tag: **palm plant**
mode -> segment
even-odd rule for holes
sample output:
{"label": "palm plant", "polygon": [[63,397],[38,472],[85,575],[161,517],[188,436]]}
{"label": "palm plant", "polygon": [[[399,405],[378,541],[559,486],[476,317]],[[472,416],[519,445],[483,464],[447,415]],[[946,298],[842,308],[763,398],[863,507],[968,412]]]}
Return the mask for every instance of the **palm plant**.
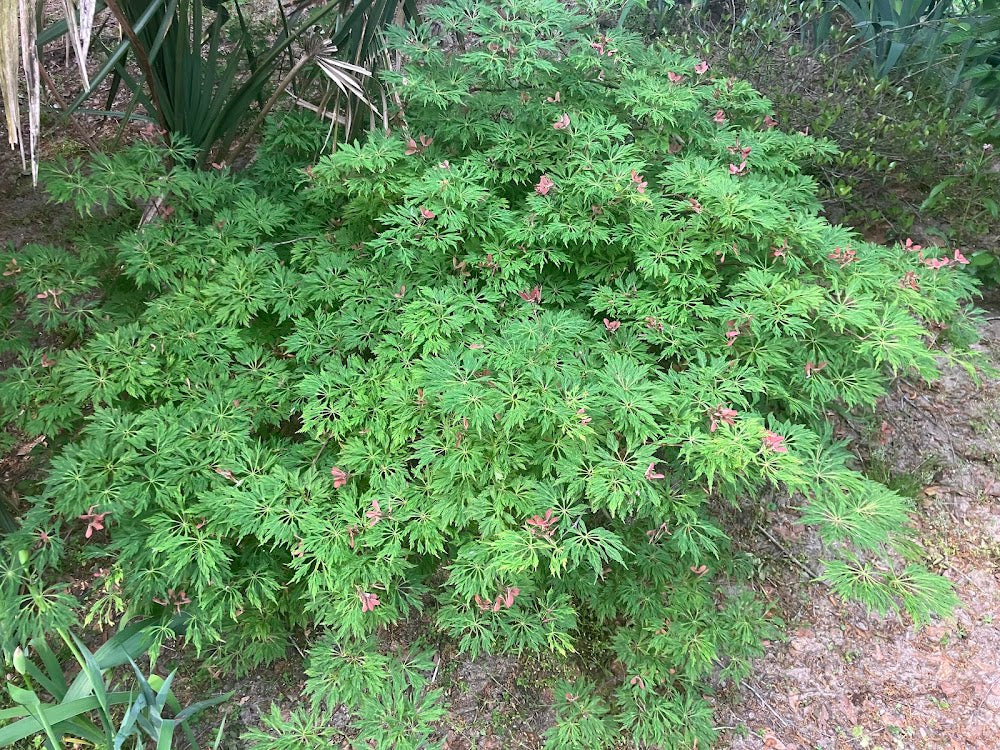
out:
{"label": "palm plant", "polygon": [[955,72],[953,87],[963,78],[977,82],[985,80],[990,91],[997,87],[988,84],[996,76],[999,59],[997,42],[999,5],[997,0],[823,0],[819,7],[819,14],[814,20],[818,41],[822,41],[828,36],[834,11],[838,8],[846,13],[856,33],[855,42],[872,60],[874,74],[879,78],[886,77],[908,60],[926,70],[944,67]]}
{"label": "palm plant", "polygon": [[[383,27],[393,22],[401,7],[408,18],[416,18],[415,0],[299,0],[287,14],[280,4],[282,23],[278,36],[267,44],[250,32],[238,0],[80,0],[65,0],[63,18],[41,30],[39,0],[0,0],[0,82],[11,145],[23,145],[18,89],[19,67],[25,72],[28,116],[28,150],[34,168],[39,126],[41,81],[49,79],[39,58],[44,46],[67,35],[77,56],[83,91],[61,109],[68,114],[85,111],[128,119],[142,118],[153,122],[167,134],[180,134],[196,146],[200,164],[240,154],[283,94],[290,93],[296,102],[320,112],[353,134],[367,122],[359,113],[369,111],[368,125],[385,121],[385,114],[370,102],[375,96],[370,70],[379,60]],[[89,75],[88,62],[96,14],[107,11],[121,30],[121,41],[108,49],[96,73]],[[85,109],[110,76],[110,93],[103,109]],[[115,96],[123,85],[129,97],[124,109],[112,110]],[[319,92],[319,103],[309,102],[304,91]]]}
{"label": "palm plant", "polygon": [[994,112],[1000,107],[1000,0],[981,0],[975,8],[957,22],[947,41],[957,49],[960,62],[950,83],[950,91],[964,91],[968,95],[982,97],[982,103],[985,108]]}

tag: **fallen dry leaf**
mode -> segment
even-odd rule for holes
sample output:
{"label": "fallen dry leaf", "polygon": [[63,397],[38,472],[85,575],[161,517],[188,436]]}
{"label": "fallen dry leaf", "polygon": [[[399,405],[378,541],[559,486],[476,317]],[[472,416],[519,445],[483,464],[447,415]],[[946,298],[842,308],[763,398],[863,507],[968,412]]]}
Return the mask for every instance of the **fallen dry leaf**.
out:
{"label": "fallen dry leaf", "polygon": [[20,446],[17,450],[16,455],[19,457],[24,457],[31,453],[32,450],[39,445],[45,443],[46,437],[45,435],[39,435],[38,437]]}
{"label": "fallen dry leaf", "polygon": [[960,685],[952,681],[946,680],[942,680],[938,682],[938,687],[944,695],[948,698],[955,696],[960,690]]}

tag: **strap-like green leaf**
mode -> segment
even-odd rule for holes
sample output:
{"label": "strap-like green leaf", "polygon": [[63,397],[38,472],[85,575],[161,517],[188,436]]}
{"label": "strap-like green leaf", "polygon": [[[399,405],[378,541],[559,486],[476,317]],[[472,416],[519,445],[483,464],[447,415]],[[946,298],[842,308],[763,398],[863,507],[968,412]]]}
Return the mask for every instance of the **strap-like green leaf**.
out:
{"label": "strap-like green leaf", "polygon": [[146,706],[146,701],[145,696],[141,695],[136,698],[131,705],[123,718],[122,723],[114,739],[113,750],[121,750],[126,739],[133,735],[136,722],[140,713]]}
{"label": "strap-like green leaf", "polygon": [[229,700],[235,694],[231,690],[230,692],[213,697],[190,705],[178,713],[175,718],[178,722],[184,721],[190,718],[204,710]]}
{"label": "strap-like green leaf", "polygon": [[[91,85],[72,102],[67,109],[68,112],[74,112],[88,99],[95,93],[107,76],[124,62],[124,57],[132,44],[127,38],[117,45],[107,61],[101,68],[96,75],[91,78]],[[134,25],[133,28],[137,33],[143,30],[150,21],[162,7],[164,0],[150,0],[147,8]]]}
{"label": "strap-like green leaf", "polygon": [[[44,730],[42,723],[25,709],[18,711],[12,708],[0,713],[0,718],[11,719],[20,716],[26,717],[12,724],[0,728],[0,747],[6,747]],[[96,697],[90,696],[54,705],[42,704],[46,720],[53,726],[87,713],[100,707]],[[116,692],[108,694],[107,701],[109,705],[121,705],[131,702],[135,694],[128,692]]]}
{"label": "strap-like green leaf", "polygon": [[31,715],[39,724],[46,737],[54,748],[58,747],[60,743],[50,719],[36,693],[31,690],[26,690],[8,683],[8,691],[14,701],[24,706]]}
{"label": "strap-like green leaf", "polygon": [[[120,630],[92,654],[99,669],[104,670],[126,664],[130,659],[145,653],[154,641],[154,636],[147,631],[150,622],[144,620],[131,623]],[[65,700],[73,700],[92,694],[86,674],[79,674],[66,693]],[[184,617],[177,617],[169,626],[176,632],[180,632],[183,628]]]}
{"label": "strap-like green leaf", "polygon": [[94,655],[77,636],[71,635],[72,639],[83,659],[82,668],[82,674],[86,675],[90,682],[90,690],[97,699],[99,706],[99,711],[102,721],[109,730],[113,727],[110,712],[110,705],[107,699],[108,691],[104,681],[103,672]]}
{"label": "strap-like green leaf", "polygon": [[156,750],[170,750],[174,731],[176,725],[174,720],[165,720],[160,727],[159,734],[157,738]]}
{"label": "strap-like green leaf", "polygon": [[224,731],[226,724],[226,716],[223,716],[213,744],[210,750],[219,750],[224,735]]}

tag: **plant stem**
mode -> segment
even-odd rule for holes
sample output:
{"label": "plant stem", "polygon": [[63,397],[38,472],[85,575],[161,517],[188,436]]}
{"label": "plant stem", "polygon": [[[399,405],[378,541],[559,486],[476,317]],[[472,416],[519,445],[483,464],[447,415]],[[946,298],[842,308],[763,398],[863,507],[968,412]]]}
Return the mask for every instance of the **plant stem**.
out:
{"label": "plant stem", "polygon": [[260,111],[241,141],[233,151],[223,150],[219,155],[220,160],[228,160],[230,164],[242,154],[255,132],[259,129],[265,118],[277,101],[279,97],[291,83],[303,67],[309,62],[310,58],[306,55],[299,59],[286,75],[281,80],[272,94]]}
{"label": "plant stem", "polygon": [[83,669],[86,667],[86,663],[69,634],[64,628],[57,628],[56,631],[70,650],[74,657]]}
{"label": "plant stem", "polygon": [[69,108],[67,103],[58,90],[45,66],[39,62],[39,71],[40,75],[51,95],[58,105],[65,118],[77,133],[82,140],[92,151],[97,152],[101,150],[89,133],[82,127],[78,121],[69,114]]}

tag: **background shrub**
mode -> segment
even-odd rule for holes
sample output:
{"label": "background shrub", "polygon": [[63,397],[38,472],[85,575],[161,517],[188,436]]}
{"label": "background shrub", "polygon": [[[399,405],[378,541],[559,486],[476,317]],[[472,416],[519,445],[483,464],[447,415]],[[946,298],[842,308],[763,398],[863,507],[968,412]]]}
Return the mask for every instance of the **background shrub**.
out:
{"label": "background shrub", "polygon": [[[774,102],[775,116],[783,128],[825,137],[835,142],[841,152],[828,163],[807,166],[807,172],[816,177],[827,216],[863,230],[868,237],[900,242],[913,233],[937,244],[965,246],[973,268],[986,281],[998,278],[994,236],[1000,223],[1000,158],[995,148],[1000,142],[998,21],[992,2],[960,4],[884,3],[846,3],[857,13],[872,14],[868,20],[841,11],[837,2],[790,3],[751,0],[743,4],[709,3],[701,7],[678,5],[649,28],[635,9],[625,15],[625,22],[661,34],[702,53],[723,68],[750,82]],[[901,22],[893,54],[905,51],[887,68],[885,56],[871,60],[875,42],[895,42],[893,25],[879,20],[879,14],[915,13],[918,21]],[[877,32],[870,45],[865,34]]]}

